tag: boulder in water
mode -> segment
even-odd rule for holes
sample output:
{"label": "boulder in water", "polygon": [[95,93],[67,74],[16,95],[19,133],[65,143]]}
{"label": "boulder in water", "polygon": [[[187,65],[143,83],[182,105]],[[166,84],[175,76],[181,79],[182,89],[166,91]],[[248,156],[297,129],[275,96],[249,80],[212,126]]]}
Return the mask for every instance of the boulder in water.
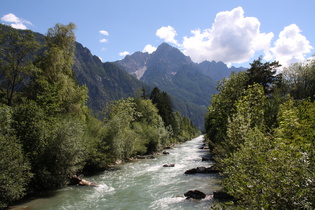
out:
{"label": "boulder in water", "polygon": [[211,167],[199,167],[195,168],[185,171],[185,174],[193,174],[200,173],[204,174],[209,173],[219,173],[219,170],[215,169],[212,165]]}
{"label": "boulder in water", "polygon": [[163,151],[163,154],[166,155],[171,154],[169,152],[165,151]]}
{"label": "boulder in water", "polygon": [[163,167],[175,167],[175,164],[164,164]]}
{"label": "boulder in water", "polygon": [[188,200],[190,198],[197,199],[202,199],[206,197],[206,194],[198,190],[194,190],[194,191],[191,190],[185,193],[184,192],[185,198],[186,196]]}
{"label": "boulder in water", "polygon": [[74,185],[87,186],[97,186],[97,184],[86,180],[82,179],[79,177],[75,175],[71,177],[70,180],[70,185]]}

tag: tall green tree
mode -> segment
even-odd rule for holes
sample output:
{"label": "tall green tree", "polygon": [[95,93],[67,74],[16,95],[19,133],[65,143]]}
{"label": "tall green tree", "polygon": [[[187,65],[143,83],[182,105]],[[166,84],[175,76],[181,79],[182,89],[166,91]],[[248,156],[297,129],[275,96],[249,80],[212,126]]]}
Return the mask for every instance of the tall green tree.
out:
{"label": "tall green tree", "polygon": [[225,78],[219,82],[217,89],[220,92],[212,97],[211,105],[208,107],[208,111],[205,120],[205,127],[208,140],[209,138],[212,149],[217,142],[223,141],[226,137],[228,120],[236,111],[235,106],[236,101],[242,96],[244,90],[247,88],[248,76],[245,72],[240,72],[236,73],[232,73],[230,78]]}
{"label": "tall green tree", "polygon": [[31,60],[32,55],[39,46],[38,42],[36,42],[34,34],[30,30],[18,31],[10,27],[1,27],[0,32],[0,85],[0,93],[5,100],[3,102],[8,105],[12,105],[15,95],[19,91],[28,84],[30,76],[34,70],[34,67]]}
{"label": "tall green tree", "polygon": [[37,68],[34,75],[32,75],[32,81],[27,93],[28,98],[20,101],[22,102],[14,107],[14,127],[17,136],[21,141],[25,155],[30,159],[31,166],[31,170],[34,175],[29,189],[35,191],[54,189],[58,188],[66,184],[68,177],[83,167],[82,161],[84,160],[83,149],[84,138],[83,136],[84,128],[87,112],[87,108],[85,104],[87,97],[87,89],[78,85],[74,78],[73,71],[75,38],[74,33],[75,25],[71,23],[66,26],[58,23],[54,28],[49,29],[46,38],[45,49],[45,53],[39,57],[35,64]]}
{"label": "tall green tree", "polygon": [[56,24],[55,27],[49,29],[46,38],[46,45],[47,49],[44,56],[37,61],[38,71],[34,79],[33,90],[33,98],[49,112],[52,114],[70,114],[79,116],[83,115],[87,98],[87,90],[85,86],[79,86],[75,80],[73,70],[75,43],[75,37],[74,33],[75,25],[72,22],[68,25]]}
{"label": "tall green tree", "polygon": [[112,158],[115,160],[124,160],[130,157],[134,154],[134,144],[139,138],[137,134],[131,129],[131,125],[140,115],[140,113],[136,111],[136,105],[133,98],[129,98],[125,100],[122,99],[118,101],[112,103],[106,107],[107,111],[107,119],[105,119],[105,132],[104,141],[109,145],[112,152]]}
{"label": "tall green tree", "polygon": [[249,78],[247,85],[252,85],[256,83],[257,83],[263,86],[265,94],[270,94],[273,90],[273,89],[281,84],[282,75],[280,74],[277,75],[277,69],[281,66],[278,61],[262,63],[262,56],[261,56],[257,59],[259,60],[255,60],[250,64],[251,66],[247,71]]}
{"label": "tall green tree", "polygon": [[163,91],[161,92],[159,88],[155,87],[152,91],[150,96],[150,100],[151,98],[153,104],[155,104],[159,112],[159,114],[162,118],[165,124],[165,126],[167,126],[171,129],[173,129],[174,125],[173,112],[173,107],[172,102],[170,97],[167,93]]}
{"label": "tall green tree", "polygon": [[249,86],[245,92],[244,90],[244,95],[237,100],[235,106],[237,111],[228,119],[227,132],[227,137],[224,142],[222,146],[224,149],[226,154],[231,154],[235,152],[243,143],[248,137],[249,131],[255,127],[262,131],[265,131],[265,118],[264,120],[266,102],[266,98],[263,91],[263,87],[258,84],[252,85],[254,86]]}

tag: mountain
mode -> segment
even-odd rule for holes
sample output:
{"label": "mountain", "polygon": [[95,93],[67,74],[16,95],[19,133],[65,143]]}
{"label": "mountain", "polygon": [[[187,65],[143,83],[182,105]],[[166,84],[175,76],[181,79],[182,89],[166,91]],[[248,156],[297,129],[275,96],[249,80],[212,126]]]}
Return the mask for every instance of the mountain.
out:
{"label": "mountain", "polygon": [[203,62],[198,64],[199,69],[203,72],[202,73],[210,77],[214,80],[216,81],[220,80],[225,77],[226,78],[228,78],[233,70],[233,72],[236,72],[243,71],[247,69],[242,67],[237,68],[233,66],[230,68],[227,67],[227,65],[220,61],[218,62],[213,61],[211,62],[207,61],[203,61]]}
{"label": "mountain", "polygon": [[149,55],[148,53],[135,52],[132,56],[128,55],[122,60],[119,63],[120,66],[123,66],[126,71],[130,74],[134,76],[138,79],[140,79],[143,75],[144,73],[147,69],[146,65],[150,56]]}
{"label": "mountain", "polygon": [[[138,79],[151,86],[157,87],[175,97],[173,98],[174,108],[191,119],[198,125],[203,125],[204,115],[206,112],[206,107],[209,106],[212,94],[216,93],[216,82],[224,77],[228,77],[232,71],[239,71],[244,69],[234,67],[228,68],[223,62],[205,61],[199,64],[193,62],[190,57],[186,56],[178,49],[166,43],[162,43],[157,49],[156,51],[151,54],[139,52],[126,56],[124,59],[114,62],[131,75],[133,75]],[[185,105],[179,103],[178,101],[183,101]]]}
{"label": "mountain", "polygon": [[91,54],[90,50],[84,47],[80,43],[76,43],[75,58],[74,70],[76,78],[80,85],[86,85],[88,88],[88,94],[89,96],[88,105],[94,112],[99,114],[103,109],[108,102],[125,98],[130,97],[135,95],[137,91],[144,87],[149,90],[152,90],[149,86],[130,75],[124,70],[120,68],[115,64],[110,62],[102,63],[100,59],[96,56]]}

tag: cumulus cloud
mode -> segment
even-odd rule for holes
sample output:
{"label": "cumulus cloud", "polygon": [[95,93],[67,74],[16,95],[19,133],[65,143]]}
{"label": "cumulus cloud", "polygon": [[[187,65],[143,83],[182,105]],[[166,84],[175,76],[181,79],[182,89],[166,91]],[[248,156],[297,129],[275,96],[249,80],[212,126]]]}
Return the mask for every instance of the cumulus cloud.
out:
{"label": "cumulus cloud", "polygon": [[264,59],[268,61],[271,60],[277,60],[283,65],[289,65],[290,63],[299,62],[305,60],[306,54],[311,52],[313,48],[308,40],[302,34],[298,26],[294,24],[288,26],[279,34],[279,38],[271,45],[274,36],[273,32],[267,33],[260,32],[260,21],[254,17],[245,17],[243,7],[237,7],[230,11],[219,12],[216,17],[211,27],[204,29],[196,29],[191,31],[191,35],[183,37],[183,42],[179,43],[175,38],[177,34],[175,29],[172,26],[162,27],[155,32],[157,36],[167,42],[175,44],[179,46],[183,53],[191,57],[194,62],[201,62],[205,60],[212,61],[222,61],[229,65],[233,63],[242,63],[247,62],[254,57],[256,52],[262,51],[265,55]]}
{"label": "cumulus cloud", "polygon": [[270,46],[271,39],[274,37],[273,33],[260,33],[260,23],[258,19],[254,17],[245,17],[243,7],[238,7],[230,11],[226,11],[218,13],[211,28],[202,31],[198,29],[191,31],[192,36],[184,38],[182,45],[183,51],[186,55],[188,55],[196,62],[200,62],[206,60],[212,61],[210,60],[222,61],[226,63],[242,63],[247,61],[254,56],[256,51],[263,50],[267,52]]}
{"label": "cumulus cloud", "polygon": [[108,42],[108,40],[104,38],[99,40],[102,44],[103,43]]}
{"label": "cumulus cloud", "polygon": [[100,30],[99,33],[106,36],[110,36],[109,35],[108,31],[104,30]]}
{"label": "cumulus cloud", "polygon": [[300,33],[302,32],[296,24],[292,24],[282,29],[284,30],[280,32],[278,39],[275,41],[274,45],[266,55],[264,59],[267,60],[275,60],[279,61],[282,65],[287,66],[291,64],[292,63],[300,62],[304,60],[307,53],[310,53],[313,48],[310,44],[310,42]]}
{"label": "cumulus cloud", "polygon": [[125,52],[121,52],[120,51],[119,56],[125,56],[131,54],[127,51],[123,51]]}
{"label": "cumulus cloud", "polygon": [[[100,30],[99,32],[100,34],[105,36],[109,36],[109,35],[108,31],[104,30]],[[99,42],[104,43],[108,42],[108,39],[104,38],[101,38],[99,41]]]}
{"label": "cumulus cloud", "polygon": [[11,23],[10,25],[14,28],[19,29],[23,29],[23,30],[27,29],[27,26],[25,25],[32,25],[32,23],[30,21],[19,18],[13,14],[11,13],[5,15],[0,19],[4,22]]}
{"label": "cumulus cloud", "polygon": [[156,31],[156,36],[157,36],[162,39],[164,39],[165,42],[173,43],[174,44],[179,45],[177,40],[175,40],[175,37],[177,34],[174,28],[170,26],[164,27],[164,26],[162,27]]}
{"label": "cumulus cloud", "polygon": [[151,54],[155,51],[156,51],[157,48],[149,44],[145,46],[142,52],[146,52],[150,54]]}

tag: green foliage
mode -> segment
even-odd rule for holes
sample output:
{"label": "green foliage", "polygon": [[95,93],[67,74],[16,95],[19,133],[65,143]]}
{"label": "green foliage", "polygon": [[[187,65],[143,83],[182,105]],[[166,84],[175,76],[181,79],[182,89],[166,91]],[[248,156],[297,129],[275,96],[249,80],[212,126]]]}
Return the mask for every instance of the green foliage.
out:
{"label": "green foliage", "polygon": [[78,86],[74,78],[73,72],[75,39],[74,33],[75,25],[71,22],[69,25],[65,26],[61,24],[57,24],[54,28],[49,29],[46,38],[46,45],[47,49],[44,56],[39,59],[36,64],[38,68],[38,70],[34,78],[32,86],[33,91],[33,99],[44,108],[53,115],[60,113],[65,114],[70,113],[73,115],[83,116],[83,112],[84,106],[87,100],[87,90],[85,86]]}
{"label": "green foliage", "polygon": [[103,137],[105,134],[105,130],[101,121],[95,118],[89,114],[86,118],[86,123],[85,130],[83,138],[84,146],[83,144],[85,155],[85,162],[84,171],[90,172],[103,170],[111,163],[109,157],[110,149],[109,151],[109,146],[104,143],[103,141]]}
{"label": "green foliage", "polygon": [[116,160],[124,160],[136,154],[144,154],[156,151],[160,148],[160,143],[168,136],[164,126],[163,122],[157,112],[157,110],[149,100],[138,99],[136,104],[135,99],[129,98],[128,99],[117,101],[108,106],[109,112],[105,128],[106,132],[105,141],[109,142],[113,157]]}
{"label": "green foliage", "polygon": [[223,147],[226,151],[227,154],[234,153],[243,142],[248,138],[247,136],[250,130],[255,127],[263,131],[265,123],[264,120],[264,111],[266,98],[264,94],[263,89],[261,85],[257,84],[248,88],[235,104],[236,112],[229,118],[227,128],[227,138],[223,142]]}
{"label": "green foliage", "polygon": [[246,86],[248,79],[248,75],[244,72],[237,73],[232,73],[229,79],[224,79],[218,84],[218,88],[219,93],[214,95],[212,99],[211,104],[208,108],[208,112],[206,116],[205,123],[206,134],[208,139],[210,139],[212,147],[218,142],[223,141],[226,137],[227,128],[228,120],[232,115],[235,111],[235,103],[242,95],[247,86]]}
{"label": "green foliage", "polygon": [[150,96],[150,100],[151,98],[153,104],[155,104],[158,110],[159,114],[162,118],[166,126],[172,126],[173,128],[173,120],[172,116],[173,108],[172,102],[169,96],[166,92],[161,92],[159,88],[155,87],[152,91]]}
{"label": "green foliage", "polygon": [[0,208],[8,207],[8,205],[24,196],[26,193],[27,186],[32,176],[30,172],[30,166],[28,161],[26,157],[24,156],[22,146],[16,137],[13,132],[14,131],[11,127],[12,118],[11,115],[11,108],[6,106],[1,106],[0,109],[0,172]]}
{"label": "green foliage", "polygon": [[277,86],[281,85],[281,83],[282,75],[280,74],[276,75],[277,71],[277,68],[281,67],[281,66],[278,61],[275,61],[271,63],[267,62],[265,63],[261,63],[262,57],[261,55],[258,59],[259,60],[254,60],[253,63],[249,64],[252,66],[247,71],[249,78],[247,85],[252,85],[256,83],[262,85],[264,89],[265,94],[269,94],[272,93],[273,89]]}
{"label": "green foliage", "polygon": [[277,140],[269,139],[257,129],[251,131],[247,140],[241,147],[239,151],[235,152],[232,157],[225,160],[226,167],[224,173],[226,177],[223,182],[223,185],[227,191],[240,200],[239,204],[248,208],[283,209],[309,209],[313,206],[312,201],[314,200],[313,189],[313,184],[314,176],[310,169],[308,161],[308,156],[301,151],[298,145],[289,145]]}
{"label": "green foliage", "polygon": [[113,159],[118,160],[123,160],[129,158],[133,154],[134,148],[134,143],[137,139],[137,135],[135,133],[131,128],[131,123],[135,121],[137,117],[141,114],[136,111],[136,105],[133,99],[129,98],[130,99],[122,100],[124,99],[111,103],[107,108],[107,113],[108,118],[106,119],[105,136],[105,141],[109,142],[110,148],[112,152]]}
{"label": "green foliage", "polygon": [[[277,67],[277,62],[262,64],[259,60],[254,62],[257,72],[246,72],[250,79],[243,89],[231,88],[226,82],[221,88],[220,93],[213,98],[213,102],[209,109],[206,120],[207,130],[207,136],[211,140],[215,157],[224,177],[222,184],[224,190],[235,197],[237,207],[241,209],[313,209],[315,205],[314,187],[315,175],[314,143],[315,131],[315,103],[307,99],[310,95],[310,85],[299,93],[294,91],[299,84],[310,84],[311,79],[297,82],[296,78],[306,78],[304,74],[307,70],[299,68],[297,72],[293,72],[293,79],[285,72],[284,76],[286,83],[287,92],[296,93],[293,98],[282,96],[285,92],[279,78],[265,72],[274,63]],[[232,101],[228,97],[226,90],[231,90]],[[263,79],[254,81],[253,77]],[[231,81],[235,79],[232,74]],[[248,86],[252,81],[254,85]],[[298,98],[304,100],[293,100]]]}
{"label": "green foliage", "polygon": [[13,119],[14,119],[13,126],[17,136],[22,143],[24,152],[31,162],[31,170],[34,175],[31,186],[32,190],[54,189],[65,185],[70,174],[74,174],[76,170],[82,167],[80,164],[83,160],[83,142],[82,137],[83,131],[82,122],[67,117],[59,118],[52,118],[47,116],[42,108],[32,101],[28,101],[14,108]]}
{"label": "green foliage", "polygon": [[0,77],[1,77],[0,84],[0,94],[3,98],[3,102],[10,106],[13,103],[15,96],[28,82],[29,77],[34,70],[34,66],[33,66],[30,58],[32,54],[40,45],[35,41],[35,37],[31,31],[27,30],[20,32],[10,27],[0,27],[0,35]]}
{"label": "green foliage", "polygon": [[58,121],[54,126],[48,141],[40,160],[39,167],[37,170],[35,184],[41,189],[56,189],[62,187],[66,185],[70,176],[74,174],[83,167],[84,155],[83,153],[84,149],[84,145],[82,139],[83,129],[82,125],[79,121],[69,118],[63,118]]}
{"label": "green foliage", "polygon": [[284,83],[287,84],[283,87],[286,89],[282,91],[284,91],[288,94],[290,94],[293,98],[298,99],[304,99],[309,97],[313,100],[314,100],[315,94],[315,62],[314,60],[306,63],[296,63],[286,68],[285,67],[283,73],[283,77]]}

